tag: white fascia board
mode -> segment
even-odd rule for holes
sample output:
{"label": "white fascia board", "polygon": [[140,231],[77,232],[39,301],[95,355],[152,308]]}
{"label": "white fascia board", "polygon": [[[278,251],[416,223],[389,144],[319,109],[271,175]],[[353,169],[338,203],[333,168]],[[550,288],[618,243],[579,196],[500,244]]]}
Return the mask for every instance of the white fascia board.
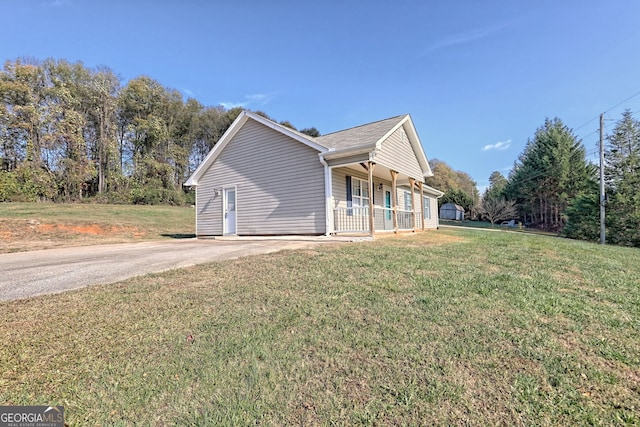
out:
{"label": "white fascia board", "polygon": [[444,195],[445,193],[441,191],[427,185],[423,184],[423,189],[424,191],[437,196],[438,197],[440,197]]}
{"label": "white fascia board", "polygon": [[376,149],[380,149],[384,141],[385,141],[398,129],[405,124],[409,125],[405,129],[408,135],[409,141],[411,145],[422,170],[424,178],[433,176],[429,163],[418,135],[412,120],[409,114],[408,114],[402,119],[390,130],[381,138],[376,143]]}
{"label": "white fascia board", "polygon": [[433,176],[433,174],[429,164],[428,159],[413,123],[409,116],[406,116],[410,119],[408,120],[409,134],[410,132],[409,139],[413,147],[424,174],[425,177],[429,177]]}
{"label": "white fascia board", "polygon": [[240,129],[244,123],[248,120],[248,114],[246,111],[242,111],[239,115],[225,132],[209,153],[183,185],[186,186],[198,186],[198,180],[201,176],[219,155],[224,148]]}
{"label": "white fascia board", "polygon": [[262,124],[275,130],[320,152],[325,152],[329,150],[327,148],[316,143],[310,139],[302,136],[298,133],[293,131],[287,127],[279,124],[256,114],[250,112],[246,112],[246,115]]}
{"label": "white fascia board", "polygon": [[417,158],[421,166],[424,176],[425,177],[429,177],[434,176],[429,165],[427,157],[414,125],[408,114],[407,119],[409,138]]}
{"label": "white fascia board", "polygon": [[322,153],[322,157],[327,160],[336,159],[342,157],[346,157],[346,156],[372,152],[375,147],[371,145],[364,145],[366,146],[361,146],[345,148],[336,150],[335,149],[326,151]]}
{"label": "white fascia board", "polygon": [[292,131],[287,127],[274,122],[256,114],[246,111],[242,111],[223,135],[218,142],[192,174],[185,183],[184,186],[198,186],[198,180],[201,176],[208,168],[224,149],[246,122],[250,118],[258,122],[314,149],[322,153],[328,151],[328,149]]}
{"label": "white fascia board", "polygon": [[407,115],[403,118],[393,127],[376,142],[375,146],[376,150],[381,148],[384,141],[385,141],[398,129],[409,119],[409,115]]}

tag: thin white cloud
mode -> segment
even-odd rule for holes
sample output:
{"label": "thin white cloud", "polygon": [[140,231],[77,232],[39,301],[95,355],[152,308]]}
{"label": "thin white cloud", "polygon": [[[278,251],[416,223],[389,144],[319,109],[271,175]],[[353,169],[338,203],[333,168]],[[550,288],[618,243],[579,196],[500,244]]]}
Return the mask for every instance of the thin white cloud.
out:
{"label": "thin white cloud", "polygon": [[190,97],[193,97],[194,94],[193,91],[190,90],[185,88],[182,88],[181,91],[186,95]]}
{"label": "thin white cloud", "polygon": [[423,52],[423,56],[440,49],[470,43],[491,35],[503,29],[506,25],[500,24],[494,26],[474,29],[467,31],[447,36],[431,45]]}
{"label": "thin white cloud", "polygon": [[220,103],[224,108],[229,109],[239,107],[246,107],[258,105],[258,106],[268,104],[273,98],[273,94],[252,94],[250,95],[245,95],[244,100],[236,102],[222,102]]}
{"label": "thin white cloud", "polygon": [[485,145],[482,149],[482,151],[495,150],[505,150],[509,148],[511,144],[511,140],[509,139],[510,140],[502,141],[498,142],[494,144],[489,144]]}

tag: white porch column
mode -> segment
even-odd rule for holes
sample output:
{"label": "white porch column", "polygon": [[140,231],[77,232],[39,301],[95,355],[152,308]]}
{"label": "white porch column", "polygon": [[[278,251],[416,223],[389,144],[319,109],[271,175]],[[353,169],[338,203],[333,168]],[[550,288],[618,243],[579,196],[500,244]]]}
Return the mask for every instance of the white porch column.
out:
{"label": "white porch column", "polygon": [[375,233],[374,209],[373,196],[374,187],[373,182],[373,170],[376,164],[370,161],[369,161],[367,165],[368,173],[368,186],[369,204],[368,202],[369,208],[369,223],[370,235],[373,237]]}

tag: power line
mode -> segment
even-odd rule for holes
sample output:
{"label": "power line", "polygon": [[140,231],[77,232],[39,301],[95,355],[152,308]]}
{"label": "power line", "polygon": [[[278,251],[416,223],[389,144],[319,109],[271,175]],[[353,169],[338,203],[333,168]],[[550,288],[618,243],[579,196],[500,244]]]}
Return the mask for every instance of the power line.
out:
{"label": "power line", "polygon": [[[639,95],[640,95],[640,91],[638,91],[624,100],[620,102],[612,107],[603,112],[607,113],[628,101]],[[601,115],[598,115],[581,125],[574,129],[573,130],[574,132],[582,128],[592,122],[599,119]]]}
{"label": "power line", "polygon": [[626,99],[617,104],[604,112],[605,113],[607,113],[612,110],[628,101],[633,98],[639,95],[640,95],[640,91],[637,92]]}

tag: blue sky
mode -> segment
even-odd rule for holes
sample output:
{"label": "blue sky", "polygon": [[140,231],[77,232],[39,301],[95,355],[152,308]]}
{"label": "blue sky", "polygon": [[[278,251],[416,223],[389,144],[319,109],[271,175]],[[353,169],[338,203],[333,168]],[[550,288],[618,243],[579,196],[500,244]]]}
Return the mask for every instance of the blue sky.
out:
{"label": "blue sky", "polygon": [[107,65],[126,80],[145,74],[207,105],[243,106],[253,110],[261,110],[278,120],[287,120],[299,128],[315,126],[322,134],[410,112],[428,157],[441,159],[457,170],[468,172],[483,190],[492,171],[498,170],[507,175],[519,153],[546,117],[560,117],[583,141],[592,160],[596,160],[598,115],[606,111],[610,130],[625,108],[640,114],[640,77],[640,2],[632,0],[499,1],[485,0],[434,1],[386,0],[309,2],[281,0],[260,1],[76,0],[0,0],[0,60],[14,60],[19,57],[52,58],[83,62],[88,67]]}

